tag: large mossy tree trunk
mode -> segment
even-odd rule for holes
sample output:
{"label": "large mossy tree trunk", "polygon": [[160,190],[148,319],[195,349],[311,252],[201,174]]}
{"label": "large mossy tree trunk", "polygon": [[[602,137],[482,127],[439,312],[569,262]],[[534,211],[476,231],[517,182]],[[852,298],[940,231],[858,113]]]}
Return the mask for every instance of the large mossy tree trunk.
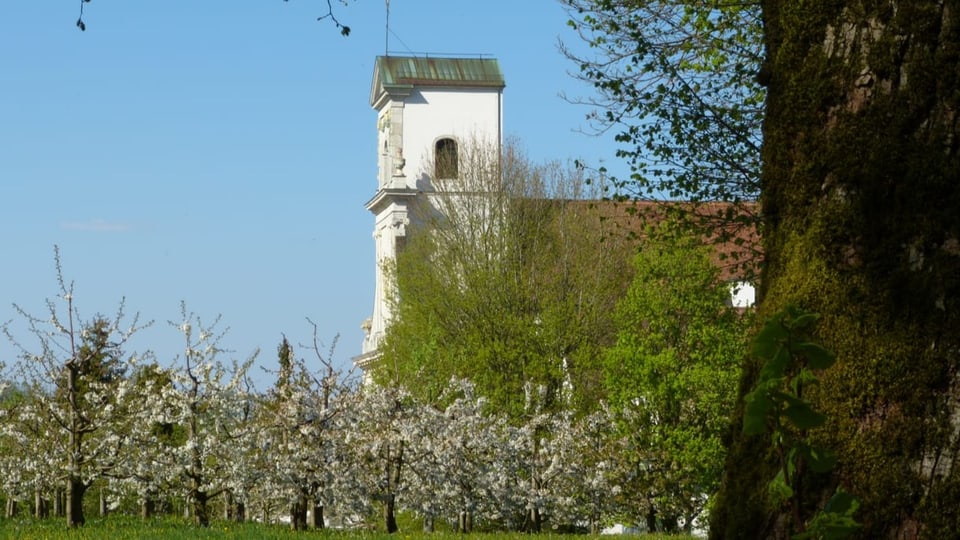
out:
{"label": "large mossy tree trunk", "polygon": [[[864,538],[953,537],[960,528],[960,383],[957,376],[960,351],[960,169],[957,115],[960,99],[960,1],[917,1],[815,0],[804,2],[762,0],[767,59],[760,76],[768,91],[764,128],[762,187],[765,263],[760,292],[761,314],[770,315],[791,302],[822,315],[816,336],[838,355],[838,363],[822,375],[822,385],[809,395],[828,416],[827,425],[810,433],[819,443],[836,450],[839,465],[828,475],[804,479],[805,522],[839,484],[862,500],[858,515]],[[725,477],[711,525],[714,538],[765,538],[795,527],[782,509],[769,506],[765,485],[776,473],[768,436],[745,437],[735,425]],[[759,366],[747,361],[741,393],[755,382]]]}

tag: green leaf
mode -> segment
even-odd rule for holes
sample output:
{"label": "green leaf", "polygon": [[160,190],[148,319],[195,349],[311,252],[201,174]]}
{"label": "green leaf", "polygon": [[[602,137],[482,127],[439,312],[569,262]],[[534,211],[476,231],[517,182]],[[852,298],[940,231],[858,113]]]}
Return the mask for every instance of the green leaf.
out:
{"label": "green leaf", "polygon": [[803,445],[797,449],[805,459],[812,470],[817,473],[826,473],[833,469],[836,464],[837,460],[833,453],[825,449],[813,446]]}
{"label": "green leaf", "polygon": [[774,504],[778,505],[790,499],[794,493],[793,489],[788,485],[784,477],[782,469],[772,481],[768,485],[768,492]]}
{"label": "green leaf", "polygon": [[794,345],[794,348],[796,353],[806,358],[808,366],[814,369],[826,369],[832,366],[836,360],[835,354],[817,343],[809,342],[805,342]]}
{"label": "green leaf", "polygon": [[819,383],[819,378],[809,369],[805,368],[800,370],[794,378],[792,382],[794,389],[794,393],[797,393],[797,385],[800,384],[807,386],[814,385]]}
{"label": "green leaf", "polygon": [[824,510],[828,512],[850,515],[858,509],[860,505],[859,499],[850,493],[838,487],[836,491],[825,506]]}
{"label": "green leaf", "polygon": [[795,540],[817,539],[836,540],[842,540],[848,538],[863,526],[853,518],[853,514],[859,509],[860,503],[858,499],[839,487],[836,492],[826,504],[824,510],[818,513],[810,522],[805,532],[791,537]]}
{"label": "green leaf", "polygon": [[752,354],[757,357],[763,359],[772,359],[782,346],[782,343],[790,336],[787,330],[782,324],[782,315],[779,314],[768,321],[756,336],[753,341],[751,349]]}
{"label": "green leaf", "polygon": [[789,352],[784,346],[778,344],[775,350],[761,370],[759,377],[760,381],[784,377],[786,370],[791,359]]}
{"label": "green leaf", "polygon": [[806,430],[818,427],[824,424],[826,420],[826,416],[813,410],[809,403],[802,401],[794,401],[783,411],[783,415],[791,421],[797,429]]}
{"label": "green leaf", "polygon": [[790,325],[792,329],[797,330],[808,328],[820,318],[819,314],[805,311],[800,308],[794,308],[792,315],[792,320]]}

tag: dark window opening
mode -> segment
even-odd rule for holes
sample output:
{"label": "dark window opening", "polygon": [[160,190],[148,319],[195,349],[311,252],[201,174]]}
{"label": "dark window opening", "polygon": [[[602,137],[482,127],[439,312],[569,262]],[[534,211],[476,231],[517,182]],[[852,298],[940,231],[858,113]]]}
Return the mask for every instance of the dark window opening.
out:
{"label": "dark window opening", "polygon": [[437,141],[435,147],[435,176],[438,178],[457,178],[458,174],[458,154],[457,143],[453,139],[445,138]]}

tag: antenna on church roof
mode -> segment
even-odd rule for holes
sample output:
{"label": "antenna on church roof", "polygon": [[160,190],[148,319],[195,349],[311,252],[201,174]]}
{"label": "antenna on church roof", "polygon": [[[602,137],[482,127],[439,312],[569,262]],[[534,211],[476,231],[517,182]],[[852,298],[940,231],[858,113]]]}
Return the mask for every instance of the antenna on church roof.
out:
{"label": "antenna on church roof", "polygon": [[386,8],[385,38],[385,56],[389,56],[389,26],[390,4],[390,0],[385,0]]}

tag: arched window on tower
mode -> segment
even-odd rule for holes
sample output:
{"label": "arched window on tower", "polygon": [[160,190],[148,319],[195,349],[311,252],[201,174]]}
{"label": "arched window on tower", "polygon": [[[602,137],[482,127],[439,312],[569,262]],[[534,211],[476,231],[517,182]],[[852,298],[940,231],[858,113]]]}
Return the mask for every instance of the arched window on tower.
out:
{"label": "arched window on tower", "polygon": [[450,138],[444,138],[437,141],[435,145],[435,177],[442,179],[450,179],[458,177],[458,150],[456,141]]}

